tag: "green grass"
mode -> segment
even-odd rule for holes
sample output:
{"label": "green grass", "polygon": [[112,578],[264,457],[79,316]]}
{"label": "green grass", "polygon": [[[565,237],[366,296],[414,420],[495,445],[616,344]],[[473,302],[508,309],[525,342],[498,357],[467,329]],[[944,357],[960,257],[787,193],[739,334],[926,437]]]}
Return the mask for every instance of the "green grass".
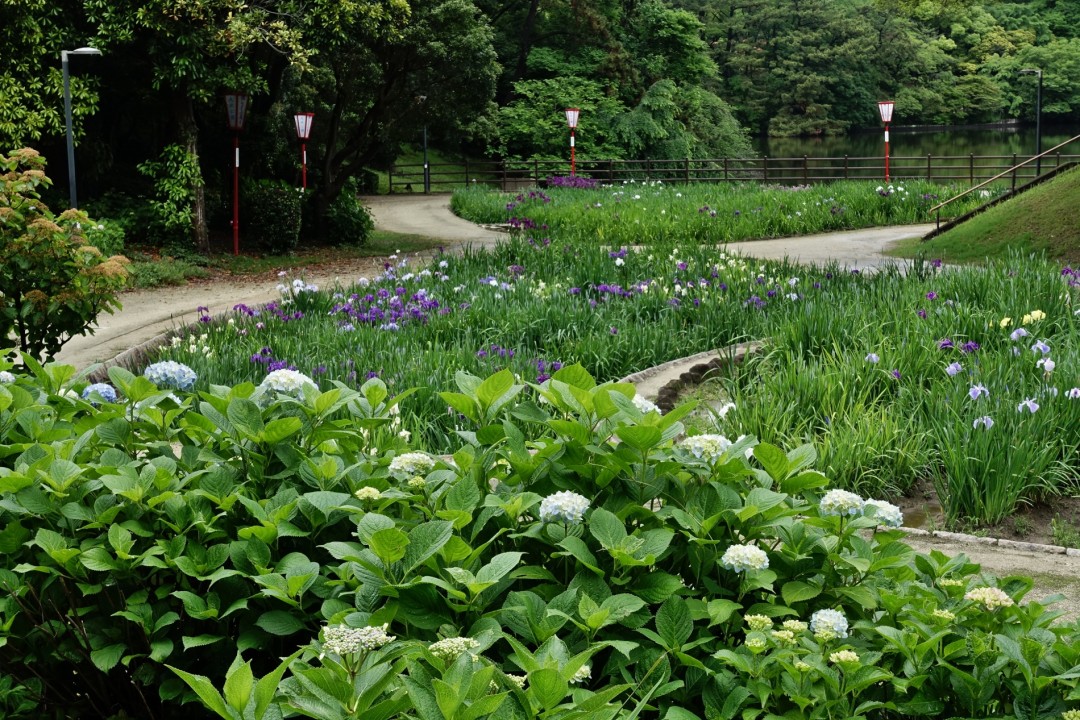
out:
{"label": "green grass", "polygon": [[208,278],[216,274],[235,276],[258,275],[281,270],[290,270],[300,267],[316,267],[361,258],[386,256],[399,252],[412,253],[437,247],[446,243],[441,240],[417,235],[375,230],[364,246],[325,247],[321,246],[302,246],[292,253],[280,255],[262,255],[255,253],[245,253],[238,256],[226,251],[214,252],[209,257],[195,254],[182,257],[166,255],[153,255],[137,251],[131,252],[131,287],[142,289],[174,285],[182,285],[191,280]]}
{"label": "green grass", "polygon": [[925,243],[916,238],[897,245],[889,252],[896,257],[913,257],[920,254],[930,257],[939,257],[949,263],[970,263],[1003,256],[1011,251],[1026,253],[1044,253],[1050,259],[1071,263],[1080,262],[1080,225],[1076,218],[1076,210],[1080,203],[1080,169],[1073,169],[1014,198],[989,209],[966,222]]}

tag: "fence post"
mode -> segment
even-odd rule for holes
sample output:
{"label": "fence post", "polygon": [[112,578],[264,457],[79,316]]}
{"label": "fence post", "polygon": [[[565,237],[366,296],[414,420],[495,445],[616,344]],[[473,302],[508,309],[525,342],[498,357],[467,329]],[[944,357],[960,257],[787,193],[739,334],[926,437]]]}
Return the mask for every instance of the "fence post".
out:
{"label": "fence post", "polygon": [[849,180],[849,157],[845,154],[843,159],[844,161],[844,178]]}
{"label": "fence post", "polygon": [[768,181],[768,156],[763,156],[763,181]]}
{"label": "fence post", "polygon": [[540,178],[539,165],[538,158],[534,158],[534,175],[533,182],[537,184],[540,182]]}
{"label": "fence post", "polygon": [[969,172],[970,184],[974,185],[975,181],[974,164],[974,154],[970,152],[969,157]]}
{"label": "fence post", "polygon": [[805,153],[803,156],[803,177],[804,183],[808,183],[808,158]]}
{"label": "fence post", "polygon": [[392,164],[388,172],[388,194],[393,194],[393,166]]}
{"label": "fence post", "polygon": [[469,164],[467,156],[464,160],[464,166],[465,184],[468,188],[470,185]]}
{"label": "fence post", "polygon": [[1015,191],[1016,185],[1017,172],[1016,167],[1016,162],[1017,156],[1015,152],[1012,156],[1012,165],[1013,171],[1011,176],[1011,180],[1012,190]]}
{"label": "fence post", "polygon": [[508,174],[507,167],[507,163],[505,157],[501,161],[501,172],[502,178],[501,183],[501,190],[505,192],[507,189],[507,178]]}
{"label": "fence post", "polygon": [[688,156],[685,160],[684,171],[684,175],[686,184],[690,184],[690,159]]}
{"label": "fence post", "polygon": [[651,159],[647,158],[646,161],[646,165],[645,169],[646,173],[645,179],[647,182],[651,176]]}
{"label": "fence post", "polygon": [[932,176],[932,156],[929,152],[927,155],[927,181],[931,180]]}
{"label": "fence post", "polygon": [[608,164],[608,177],[609,183],[614,183],[614,175],[613,171],[614,165],[614,161],[609,159]]}
{"label": "fence post", "polygon": [[1055,164],[1055,168],[1060,167],[1060,164],[1061,154],[1059,150],[1056,154]]}
{"label": "fence post", "polygon": [[729,178],[729,160],[726,156],[723,160],[723,165],[724,179],[726,182]]}

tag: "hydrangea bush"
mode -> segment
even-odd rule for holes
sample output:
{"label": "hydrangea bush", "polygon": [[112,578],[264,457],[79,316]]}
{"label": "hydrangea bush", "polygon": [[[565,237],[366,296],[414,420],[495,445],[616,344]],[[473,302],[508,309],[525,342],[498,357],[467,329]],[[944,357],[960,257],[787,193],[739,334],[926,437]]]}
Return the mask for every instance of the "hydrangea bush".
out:
{"label": "hydrangea bush", "polygon": [[1030,580],[985,578],[962,556],[916,555],[886,520],[889,508],[852,497],[821,507],[830,490],[810,445],[788,451],[745,437],[706,461],[681,446],[688,404],[663,414],[639,409],[631,384],[599,384],[581,367],[570,364],[539,385],[520,383],[507,370],[482,378],[464,374],[443,396],[467,418],[454,454],[433,457],[410,448],[392,427],[393,399],[381,379],[259,403],[256,385],[215,386],[194,395],[115,368],[109,371],[118,402],[94,404],[78,397],[87,386],[62,366],[40,366],[0,386],[0,667],[33,707],[9,715],[270,718],[641,718],[1056,717],[1080,708],[1080,637],[1043,604],[1023,602]]}

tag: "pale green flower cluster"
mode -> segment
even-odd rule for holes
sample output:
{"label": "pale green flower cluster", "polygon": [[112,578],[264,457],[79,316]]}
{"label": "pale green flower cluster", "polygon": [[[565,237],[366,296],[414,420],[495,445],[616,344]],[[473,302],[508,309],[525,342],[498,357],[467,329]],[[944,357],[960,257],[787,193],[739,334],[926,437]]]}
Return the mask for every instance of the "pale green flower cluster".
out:
{"label": "pale green flower cluster", "polygon": [[755,571],[767,569],[769,565],[769,560],[767,554],[755,545],[731,545],[725,552],[721,558],[721,563],[725,568],[739,572]]}
{"label": "pale green flower cluster", "polygon": [[955,620],[955,614],[947,610],[939,609],[935,609],[932,614],[933,617],[942,620],[949,622]]}
{"label": "pale green flower cluster", "polygon": [[380,491],[376,488],[366,486],[358,489],[354,494],[357,499],[363,502],[370,502],[379,500],[382,496]]}
{"label": "pale green flower cluster", "polygon": [[754,651],[760,651],[765,649],[766,645],[765,639],[760,636],[753,636],[748,638],[745,642],[747,648]]}
{"label": "pale green flower cluster", "polygon": [[396,638],[387,634],[388,625],[373,627],[354,628],[342,625],[328,626],[323,629],[323,650],[341,656],[364,651],[371,651],[382,647],[390,643]]}
{"label": "pale green flower cluster", "polygon": [[943,588],[954,587],[962,587],[966,584],[963,580],[952,578],[942,578],[938,580],[938,585]]}
{"label": "pale green flower cluster", "polygon": [[426,486],[426,480],[418,475],[408,480],[407,487],[415,492],[422,492]]}
{"label": "pale green flower cluster", "polygon": [[519,689],[524,690],[526,686],[527,680],[527,676],[523,675],[507,674],[506,676],[508,680],[512,683]]}
{"label": "pale green flower cluster", "polygon": [[993,587],[979,587],[971,590],[965,594],[964,599],[980,603],[984,605],[987,610],[994,610],[1000,607],[1009,607],[1015,604],[1011,597],[999,588]]}
{"label": "pale green flower cluster", "polygon": [[784,644],[793,644],[796,642],[795,633],[790,630],[783,629],[781,630],[773,630],[771,634],[773,638],[777,643]]}
{"label": "pale green flower cluster", "polygon": [[744,616],[744,621],[752,632],[762,632],[771,628],[772,628],[773,624],[772,620],[766,616],[762,615],[750,614]]}
{"label": "pale green flower cluster", "polygon": [[785,629],[797,634],[804,632],[808,629],[808,624],[802,621],[790,619],[783,621],[782,626]]}
{"label": "pale green flower cluster", "polygon": [[403,477],[425,474],[430,471],[434,466],[435,462],[431,457],[424,453],[420,452],[408,452],[397,456],[392,459],[389,467],[389,471],[396,476]]}
{"label": "pale green flower cluster", "polygon": [[446,661],[451,661],[455,659],[464,652],[471,651],[480,645],[475,639],[466,637],[454,637],[440,640],[432,644],[428,648],[432,654]]}
{"label": "pale green flower cluster", "polygon": [[859,657],[856,652],[849,650],[842,650],[830,654],[830,661],[835,664],[854,664],[859,662]]}
{"label": "pale green flower cluster", "polygon": [[1076,709],[1072,710],[1067,710],[1062,713],[1062,720],[1080,720],[1080,709]]}
{"label": "pale green flower cluster", "polygon": [[809,664],[801,660],[797,660],[794,664],[795,669],[801,672],[808,672],[813,668]]}

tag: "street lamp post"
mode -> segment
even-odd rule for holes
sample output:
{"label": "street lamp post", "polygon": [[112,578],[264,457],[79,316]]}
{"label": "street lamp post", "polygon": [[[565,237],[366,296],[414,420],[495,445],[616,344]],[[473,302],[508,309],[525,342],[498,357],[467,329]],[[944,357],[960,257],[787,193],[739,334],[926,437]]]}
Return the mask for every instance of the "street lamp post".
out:
{"label": "street lamp post", "polygon": [[426,107],[427,95],[416,95],[416,102],[419,107],[424,119],[422,140],[423,158],[423,185],[425,194],[430,194],[430,173],[428,153],[428,144],[426,114]]}
{"label": "street lamp post", "polygon": [[576,169],[575,164],[575,132],[578,122],[580,111],[578,108],[567,108],[565,112],[567,123],[570,130],[570,174],[572,178],[575,174]]}
{"label": "street lamp post", "polygon": [[297,136],[301,143],[302,179],[302,189],[306,190],[307,186],[306,177],[306,141],[309,139],[313,122],[314,113],[308,112],[299,112],[294,114],[294,118]]}
{"label": "street lamp post", "polygon": [[895,102],[891,101],[882,101],[878,103],[880,116],[885,126],[884,135],[884,157],[885,163],[884,167],[885,177],[885,182],[888,183],[890,179],[889,160],[889,124],[891,121]]}
{"label": "street lamp post", "polygon": [[[1036,155],[1040,156],[1042,152],[1041,123],[1041,99],[1043,83],[1042,76],[1042,70],[1037,68],[1021,69],[1019,74],[1037,74],[1036,116]],[[1041,175],[1041,157],[1037,157],[1036,162],[1036,176]]]}
{"label": "street lamp post", "polygon": [[65,108],[66,138],[69,181],[69,193],[70,205],[72,209],[77,209],[76,176],[75,170],[72,107],[69,72],[69,55],[101,55],[100,51],[92,47],[82,47],[71,51],[61,50],[63,87]]}
{"label": "street lamp post", "polygon": [[226,106],[229,128],[234,132],[233,193],[233,235],[234,255],[239,255],[239,133],[243,128],[248,100],[248,94],[237,92],[225,93]]}

